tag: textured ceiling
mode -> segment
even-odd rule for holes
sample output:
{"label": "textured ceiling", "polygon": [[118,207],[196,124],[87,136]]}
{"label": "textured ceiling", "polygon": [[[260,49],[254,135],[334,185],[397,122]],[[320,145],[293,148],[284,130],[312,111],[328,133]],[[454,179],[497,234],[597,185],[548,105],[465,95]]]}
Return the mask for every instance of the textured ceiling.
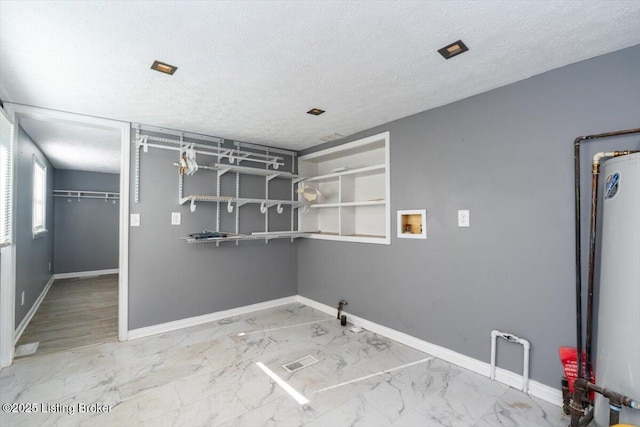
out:
{"label": "textured ceiling", "polygon": [[67,123],[62,121],[42,121],[30,119],[21,119],[20,123],[29,136],[35,141],[56,169],[66,169],[119,174],[120,170],[120,151],[121,137],[119,131],[95,126],[87,126]]}
{"label": "textured ceiling", "polygon": [[[640,1],[484,1],[366,2],[362,1],[178,2],[97,2],[0,2],[0,97],[7,101],[125,121],[130,121],[299,150],[322,142],[321,138],[333,134],[350,134],[499,87],[565,65],[640,43]],[[471,50],[446,62],[436,50],[461,38]],[[155,59],[180,67],[172,77],[148,69]],[[305,114],[313,106],[328,112],[318,117]]]}

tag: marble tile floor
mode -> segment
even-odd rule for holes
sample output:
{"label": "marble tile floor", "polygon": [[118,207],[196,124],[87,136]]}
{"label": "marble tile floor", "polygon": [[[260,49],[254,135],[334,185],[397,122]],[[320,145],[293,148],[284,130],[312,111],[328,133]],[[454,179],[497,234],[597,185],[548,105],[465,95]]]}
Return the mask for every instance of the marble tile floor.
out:
{"label": "marble tile floor", "polygon": [[[367,331],[356,334],[340,326],[336,319],[301,304],[292,304],[163,334],[121,343],[115,342],[20,360],[0,372],[0,402],[5,403],[24,403],[22,410],[32,409],[32,413],[0,413],[0,425],[5,426],[393,426],[557,426],[569,425],[560,408],[484,377]],[[261,362],[310,401],[301,406],[257,366],[255,362]],[[320,362],[289,374],[281,365],[306,356],[313,355]]]}

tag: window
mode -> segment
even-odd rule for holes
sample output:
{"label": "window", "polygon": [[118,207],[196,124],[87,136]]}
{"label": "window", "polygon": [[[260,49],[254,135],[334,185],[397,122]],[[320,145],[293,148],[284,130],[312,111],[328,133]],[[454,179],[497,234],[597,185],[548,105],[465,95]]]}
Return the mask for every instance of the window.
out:
{"label": "window", "polygon": [[11,243],[12,186],[13,164],[12,148],[13,132],[13,125],[1,108],[0,111],[0,248]]}
{"label": "window", "polygon": [[43,161],[41,161],[34,153],[33,160],[33,188],[32,211],[32,232],[34,237],[42,233],[46,232],[46,186],[47,168]]}

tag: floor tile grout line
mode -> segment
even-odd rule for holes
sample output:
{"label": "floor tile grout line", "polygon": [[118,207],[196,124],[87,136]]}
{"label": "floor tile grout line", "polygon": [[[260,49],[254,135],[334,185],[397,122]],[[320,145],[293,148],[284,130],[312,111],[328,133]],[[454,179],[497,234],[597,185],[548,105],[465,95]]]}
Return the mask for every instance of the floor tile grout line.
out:
{"label": "floor tile grout line", "polygon": [[353,383],[364,380],[387,373],[402,369],[419,364],[427,362],[431,360],[435,359],[435,357],[431,357],[423,359],[417,361],[385,370],[358,378],[348,381],[331,386],[320,389],[313,392],[314,393],[319,393]]}
{"label": "floor tile grout line", "polygon": [[333,319],[328,319],[322,320],[303,323],[298,324],[279,327],[265,329],[248,332],[241,332],[236,335],[238,336],[244,336],[256,334],[269,332],[283,329],[292,328],[300,326],[310,325],[318,323],[324,323],[335,319],[331,318]]}
{"label": "floor tile grout line", "polygon": [[272,371],[261,362],[256,362],[256,365],[262,370],[274,381],[290,395],[300,404],[303,405],[309,403],[309,400],[296,390],[289,384]]}

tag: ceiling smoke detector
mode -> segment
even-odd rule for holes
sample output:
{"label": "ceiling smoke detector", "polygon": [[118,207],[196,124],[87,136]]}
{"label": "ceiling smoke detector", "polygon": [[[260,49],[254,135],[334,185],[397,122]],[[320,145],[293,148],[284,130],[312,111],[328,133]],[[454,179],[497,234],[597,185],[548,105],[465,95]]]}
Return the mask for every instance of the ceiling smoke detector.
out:
{"label": "ceiling smoke detector", "polygon": [[469,50],[467,46],[460,40],[457,41],[446,46],[438,50],[438,51],[445,59],[449,59],[460,54]]}
{"label": "ceiling smoke detector", "polygon": [[166,74],[173,75],[178,68],[178,67],[174,66],[155,60],[152,65],[151,68],[152,69]]}

